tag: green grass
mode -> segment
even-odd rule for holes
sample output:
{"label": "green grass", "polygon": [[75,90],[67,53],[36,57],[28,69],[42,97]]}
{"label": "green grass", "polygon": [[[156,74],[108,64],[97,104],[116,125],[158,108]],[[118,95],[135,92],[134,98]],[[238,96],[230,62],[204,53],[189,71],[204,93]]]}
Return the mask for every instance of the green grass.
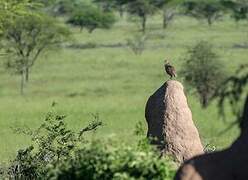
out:
{"label": "green grass", "polygon": [[[181,68],[183,56],[187,49],[199,40],[209,40],[214,46],[221,59],[225,64],[228,72],[232,74],[240,64],[245,62],[248,54],[247,49],[232,48],[234,44],[241,44],[247,41],[247,24],[242,23],[237,27],[233,21],[226,19],[215,24],[210,28],[205,24],[186,17],[178,17],[169,28],[164,31],[161,28],[161,20],[158,16],[149,19],[147,34],[165,35],[164,38],[148,39],[146,49],[141,56],[134,55],[131,50],[125,47],[114,48],[77,49],[63,48],[42,55],[31,71],[31,79],[25,90],[25,96],[19,95],[19,88],[20,80],[18,76],[11,75],[2,69],[0,71],[0,152],[0,162],[6,162],[12,158],[18,149],[27,146],[30,142],[29,137],[13,133],[11,127],[28,126],[32,128],[39,126],[49,110],[53,101],[58,103],[56,110],[67,115],[68,126],[75,130],[86,125],[92,118],[91,113],[98,113],[105,124],[95,135],[100,138],[114,137],[132,144],[135,140],[133,133],[135,124],[139,121],[145,122],[144,113],[145,105],[149,96],[167,80],[163,71],[163,60],[167,58],[171,59],[172,64],[176,66],[177,70]],[[210,143],[222,149],[227,146],[239,135],[237,126],[220,137],[219,133],[229,125],[218,116],[216,104],[212,103],[210,107],[204,110],[200,106],[196,96],[187,92],[188,101],[192,111],[194,120],[199,130],[203,143]],[[74,43],[88,43],[105,44],[126,43],[126,39],[137,33],[137,25],[121,19],[111,30],[97,30],[91,34],[80,32],[78,28],[73,28]],[[234,118],[229,116],[230,121]]]}

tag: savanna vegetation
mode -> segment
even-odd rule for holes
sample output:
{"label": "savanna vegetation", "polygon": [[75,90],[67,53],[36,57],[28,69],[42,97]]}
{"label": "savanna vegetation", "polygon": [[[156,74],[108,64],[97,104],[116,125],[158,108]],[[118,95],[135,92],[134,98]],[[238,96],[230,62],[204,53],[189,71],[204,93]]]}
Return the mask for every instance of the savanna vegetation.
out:
{"label": "savanna vegetation", "polygon": [[[10,178],[29,179],[49,178],[60,179],[72,178],[79,179],[87,174],[90,179],[171,179],[176,171],[171,159],[159,159],[156,150],[150,147],[144,139],[146,128],[144,116],[144,107],[149,96],[168,79],[163,70],[164,59],[168,59],[176,68],[179,75],[177,79],[185,85],[185,90],[194,120],[204,144],[219,149],[225,148],[237,137],[239,130],[236,121],[247,93],[247,73],[248,37],[247,24],[248,4],[241,0],[203,0],[199,1],[189,0],[137,0],[133,1],[125,0],[86,0],[45,0],[0,0],[0,144],[0,175]],[[46,113],[51,107],[56,113]],[[225,120],[221,115],[225,114]]]}

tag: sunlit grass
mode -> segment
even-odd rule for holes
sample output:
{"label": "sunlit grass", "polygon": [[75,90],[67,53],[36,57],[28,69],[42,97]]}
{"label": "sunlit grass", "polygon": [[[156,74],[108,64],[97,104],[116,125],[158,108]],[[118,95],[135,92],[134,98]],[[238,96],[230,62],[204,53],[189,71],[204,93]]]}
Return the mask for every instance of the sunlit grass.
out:
{"label": "sunlit grass", "polygon": [[[19,77],[9,74],[1,69],[0,82],[0,140],[1,144],[0,153],[0,161],[6,161],[14,156],[16,150],[29,144],[30,140],[26,136],[14,134],[11,127],[24,126],[37,127],[44,118],[46,112],[50,110],[52,102],[57,102],[56,110],[68,116],[67,120],[68,124],[72,129],[77,130],[86,125],[92,118],[91,113],[99,113],[100,118],[104,121],[104,126],[97,132],[96,137],[103,138],[112,136],[117,138],[121,141],[134,142],[133,133],[135,124],[139,121],[145,122],[144,114],[145,104],[149,96],[168,78],[163,74],[163,59],[168,57],[176,68],[180,70],[184,54],[190,46],[200,40],[209,40],[214,46],[219,56],[226,66],[227,72],[233,73],[240,63],[247,62],[247,49],[234,48],[234,44],[241,44],[247,41],[246,24],[242,23],[237,27],[233,21],[226,19],[209,27],[205,24],[186,17],[178,17],[168,29],[162,31],[161,18],[157,16],[149,20],[147,35],[152,34],[164,35],[164,38],[148,39],[145,52],[140,56],[136,56],[128,47],[112,48],[78,49],[64,48],[44,54],[35,65],[31,72],[30,82],[25,90],[25,96],[19,96]],[[219,133],[229,125],[218,116],[216,104],[212,103],[210,107],[203,110],[200,105],[196,96],[188,92],[188,101],[193,113],[193,117],[204,143],[210,143],[220,148],[227,147],[238,134],[238,130],[236,127],[220,137]],[[119,43],[125,44],[127,38],[138,32],[138,26],[121,19],[111,30],[97,30],[91,34],[81,32],[76,28],[72,29],[74,36],[74,43],[114,44]],[[234,118],[229,116],[230,121]]]}

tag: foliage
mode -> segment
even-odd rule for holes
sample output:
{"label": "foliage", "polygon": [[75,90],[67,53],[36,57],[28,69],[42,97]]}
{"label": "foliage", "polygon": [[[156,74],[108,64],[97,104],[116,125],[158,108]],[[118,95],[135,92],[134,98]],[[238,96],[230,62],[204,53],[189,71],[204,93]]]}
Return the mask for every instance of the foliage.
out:
{"label": "foliage", "polygon": [[184,61],[183,69],[182,69],[181,73],[184,78],[186,83],[195,88],[200,98],[201,103],[204,108],[208,106],[209,102],[213,97],[220,84],[223,82],[225,75],[224,70],[223,72],[224,67],[222,63],[219,61],[218,57],[214,51],[213,50],[212,45],[207,42],[203,41],[201,41],[194,46],[190,49],[188,50],[188,54]]}
{"label": "foliage", "polygon": [[241,105],[243,105],[243,100],[242,100],[244,96],[248,96],[247,90],[248,78],[248,64],[243,64],[236,70],[235,74],[227,78],[222,84],[216,93],[215,96],[218,100],[219,109],[219,113],[224,117],[225,117],[225,103],[227,102],[230,104],[232,112],[235,116],[237,118],[235,122],[236,123],[241,123],[241,128],[242,126],[242,114]]}
{"label": "foliage", "polygon": [[126,6],[129,1],[130,0],[94,0],[93,2],[97,4],[106,12],[110,12],[114,10],[117,10],[119,13],[121,17],[122,17]]}
{"label": "foliage", "polygon": [[54,2],[49,4],[51,5],[49,6],[48,4],[48,8],[51,13],[55,15],[71,15],[71,13],[73,13],[77,7],[81,6],[83,3],[83,1],[81,0],[54,0]]}
{"label": "foliage", "polygon": [[138,136],[145,136],[145,130],[144,126],[143,121],[138,121],[135,126],[135,129],[134,134]]}
{"label": "foliage", "polygon": [[187,1],[184,3],[185,11],[186,14],[196,18],[199,19],[206,19],[209,26],[211,26],[214,21],[218,19],[222,16],[223,7],[219,0],[206,0],[208,1],[203,0],[193,1],[195,0],[191,1]]}
{"label": "foliage", "polygon": [[73,13],[79,8],[80,8],[85,4],[85,0],[32,0],[43,5],[43,9],[45,12],[50,14],[54,16],[62,16],[66,17],[71,15]]}
{"label": "foliage", "polygon": [[57,0],[33,0],[31,1],[36,2],[42,4],[46,7],[51,5],[59,1]]}
{"label": "foliage", "polygon": [[145,43],[147,39],[147,37],[145,35],[137,34],[135,35],[131,38],[127,39],[127,46],[135,53],[133,54],[140,55],[141,55],[145,48]]}
{"label": "foliage", "polygon": [[114,9],[116,9],[119,13],[122,18],[124,12],[126,9],[126,7],[128,3],[130,0],[112,0],[114,1],[114,5],[113,3],[114,7]]}
{"label": "foliage", "polygon": [[165,29],[168,25],[174,18],[177,12],[177,10],[178,6],[182,4],[182,0],[153,0],[152,2],[156,7],[162,11],[163,21],[163,28]]}
{"label": "foliage", "polygon": [[35,63],[39,57],[41,53],[50,48],[58,45],[65,41],[69,37],[69,32],[67,28],[61,25],[55,20],[43,14],[34,12],[21,16],[16,16],[12,19],[13,21],[6,20],[1,22],[4,26],[2,37],[0,40],[2,49],[5,54],[6,60],[5,64],[7,69],[14,70],[14,72],[21,75],[21,93],[23,94],[24,83],[28,82],[29,76],[29,70]]}
{"label": "foliage", "polygon": [[78,133],[76,133],[68,129],[64,121],[66,116],[51,112],[46,115],[45,121],[39,128],[33,131],[28,128],[20,128],[16,129],[16,132],[23,133],[32,137],[33,144],[24,150],[19,150],[16,158],[12,161],[7,169],[7,173],[6,178],[13,179],[87,179],[159,179],[172,179],[176,170],[172,166],[171,160],[165,157],[159,157],[158,153],[149,146],[146,140],[141,146],[135,147],[128,146],[111,141],[107,142],[101,140],[95,140],[90,142],[85,139],[84,133],[94,131],[102,124],[98,116],[94,116],[95,120],[91,122],[88,126],[84,128]]}
{"label": "foliage", "polygon": [[55,165],[60,162],[70,158],[70,157],[74,156],[74,151],[78,148],[80,144],[85,143],[86,139],[83,139],[83,132],[87,132],[96,130],[103,123],[98,119],[96,119],[90,123],[87,127],[83,128],[80,133],[76,133],[67,128],[64,115],[59,115],[55,112],[51,112],[47,114],[44,122],[39,128],[35,130],[20,128],[14,129],[19,133],[23,133],[27,135],[31,136],[33,144],[27,148],[23,150],[19,150],[17,155],[8,168],[8,178],[13,179],[36,179],[48,177],[47,176],[48,167]]}
{"label": "foliage", "polygon": [[115,0],[93,0],[93,3],[96,3],[99,7],[100,5],[101,9],[105,12],[109,12],[113,11],[115,3]]}
{"label": "foliage", "polygon": [[76,155],[72,158],[65,161],[61,163],[55,168],[51,168],[50,174],[50,178],[55,179],[90,179],[95,180],[100,179],[104,180],[115,179],[165,179],[172,179],[174,175],[174,171],[171,165],[171,162],[164,158],[159,158],[158,154],[152,151],[147,151],[141,150],[127,146],[121,146],[115,147],[108,144],[104,144],[99,141],[96,141],[78,151]]}
{"label": "foliage", "polygon": [[115,20],[114,14],[110,12],[104,12],[97,8],[91,5],[84,5],[73,13],[73,14],[69,19],[67,22],[75,26],[79,26],[81,29],[86,28],[90,34],[91,33],[97,28],[100,28],[107,29],[111,27],[114,24]]}
{"label": "foliage", "polygon": [[235,0],[237,1],[230,0],[226,0],[222,2],[223,6],[228,10],[231,12],[231,17],[237,22],[241,20],[247,19],[248,17],[248,2],[244,0]]}
{"label": "foliage", "polygon": [[10,22],[12,22],[15,17],[18,16],[23,16],[29,14],[31,11],[32,8],[33,10],[37,8],[37,4],[35,3],[31,3],[31,1],[29,0],[0,0],[0,36],[5,28],[5,24],[6,20]]}

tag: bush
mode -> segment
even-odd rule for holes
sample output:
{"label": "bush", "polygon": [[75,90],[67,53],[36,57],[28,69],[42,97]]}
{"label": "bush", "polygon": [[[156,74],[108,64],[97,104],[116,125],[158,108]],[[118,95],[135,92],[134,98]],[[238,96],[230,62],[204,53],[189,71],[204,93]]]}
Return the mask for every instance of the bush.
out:
{"label": "bush", "polygon": [[212,45],[207,42],[203,41],[201,41],[189,50],[187,55],[184,61],[183,69],[182,69],[181,73],[187,83],[194,88],[195,88],[200,98],[201,103],[204,108],[208,105],[210,100],[213,98],[215,93],[219,86],[223,81],[225,76],[224,69],[224,65],[219,60],[217,55],[213,50]]}
{"label": "bush", "polygon": [[109,29],[115,22],[115,17],[113,13],[109,12],[104,12],[97,8],[91,5],[85,5],[81,7],[83,8],[78,8],[72,15],[67,22],[68,23],[81,28],[81,30],[84,28],[86,28],[90,34],[91,33],[96,29],[99,28],[105,29]]}
{"label": "bush", "polygon": [[11,161],[10,165],[7,169],[7,179],[23,179],[27,180],[40,179],[44,179],[47,177],[48,167],[52,165],[56,166],[56,164],[69,158],[74,156],[74,152],[86,141],[83,141],[83,136],[85,132],[94,130],[98,128],[102,123],[97,119],[99,117],[95,116],[95,120],[86,127],[82,129],[78,134],[68,129],[64,121],[66,116],[62,115],[59,115],[53,112],[47,114],[44,122],[38,129],[34,130],[19,128],[15,129],[16,132],[25,134],[31,136],[33,142],[30,146],[23,150],[24,149],[19,150],[15,159]]}
{"label": "bush", "polygon": [[127,39],[127,46],[135,53],[133,54],[140,55],[141,55],[145,48],[145,43],[147,39],[147,37],[145,35],[137,34],[132,37],[133,38]]}
{"label": "bush", "polygon": [[167,159],[163,158],[159,158],[158,154],[152,151],[144,151],[134,148],[123,146],[114,147],[114,146],[96,141],[89,146],[84,148],[77,152],[76,156],[59,164],[56,168],[52,167],[49,173],[49,178],[56,179],[72,179],[76,180],[83,179],[101,180],[118,179],[172,179],[174,175],[174,171],[170,163]]}
{"label": "bush", "polygon": [[19,150],[15,159],[11,161],[9,166],[6,168],[0,166],[0,174],[3,178],[10,179],[25,180],[44,179],[73,180],[82,179],[100,179],[102,180],[117,179],[171,179],[174,175],[174,170],[169,159],[159,157],[158,153],[148,145],[146,140],[138,146],[129,147],[124,144],[116,143],[112,141],[105,142],[101,140],[101,142],[97,140],[90,142],[83,138],[85,132],[96,130],[102,123],[96,115],[95,120],[86,127],[82,129],[78,134],[68,129],[64,121],[65,116],[58,115],[55,113],[48,113],[43,124],[38,129],[34,131],[27,129],[20,128],[15,131],[26,134],[32,137],[33,144],[24,150]]}

